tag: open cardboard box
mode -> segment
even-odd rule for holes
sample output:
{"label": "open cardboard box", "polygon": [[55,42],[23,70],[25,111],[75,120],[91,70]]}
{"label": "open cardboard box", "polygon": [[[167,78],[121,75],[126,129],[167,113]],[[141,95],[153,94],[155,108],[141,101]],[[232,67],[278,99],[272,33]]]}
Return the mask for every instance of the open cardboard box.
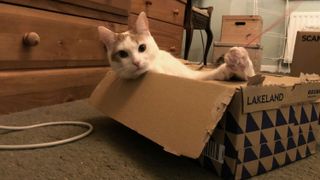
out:
{"label": "open cardboard box", "polygon": [[95,89],[89,100],[91,104],[105,114],[158,144],[163,146],[164,150],[179,156],[181,155],[200,160],[206,166],[211,168],[222,177],[240,179],[263,173],[315,153],[316,143],[313,132],[317,125],[319,112],[317,100],[320,96],[320,82],[300,82],[300,78],[267,76],[263,84],[258,86],[247,86],[245,82],[213,81],[199,81],[149,72],[145,75],[135,80],[124,80],[117,77],[115,73],[110,70]]}

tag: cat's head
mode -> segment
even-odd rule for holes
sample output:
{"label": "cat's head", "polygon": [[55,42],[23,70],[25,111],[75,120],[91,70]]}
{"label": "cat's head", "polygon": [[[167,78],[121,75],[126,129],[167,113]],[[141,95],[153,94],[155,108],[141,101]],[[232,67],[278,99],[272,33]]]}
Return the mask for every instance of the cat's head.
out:
{"label": "cat's head", "polygon": [[107,51],[109,62],[113,70],[117,72],[120,77],[128,79],[133,79],[146,72],[149,70],[159,50],[159,49],[153,38],[150,33],[148,24],[148,20],[145,13],[141,12],[136,20],[135,25],[133,29],[123,33],[116,33],[100,25],[98,28],[99,35],[101,40],[104,44],[107,49]]}

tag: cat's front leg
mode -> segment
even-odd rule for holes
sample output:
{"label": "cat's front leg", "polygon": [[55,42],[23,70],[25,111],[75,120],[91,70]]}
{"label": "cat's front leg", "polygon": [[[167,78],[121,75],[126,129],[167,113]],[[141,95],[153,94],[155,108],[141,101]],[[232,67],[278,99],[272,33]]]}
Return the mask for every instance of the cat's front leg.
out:
{"label": "cat's front leg", "polygon": [[225,54],[224,58],[226,66],[225,65],[226,71],[230,71],[230,73],[234,75],[237,78],[241,80],[248,80],[248,78],[254,76],[255,74],[252,62],[250,58],[246,49],[242,47],[233,47]]}
{"label": "cat's front leg", "polygon": [[229,69],[226,64],[227,63],[224,63],[217,68],[209,71],[200,72],[200,73],[197,79],[204,80],[221,80],[219,81],[227,80],[231,79],[234,75],[235,74],[231,71]]}

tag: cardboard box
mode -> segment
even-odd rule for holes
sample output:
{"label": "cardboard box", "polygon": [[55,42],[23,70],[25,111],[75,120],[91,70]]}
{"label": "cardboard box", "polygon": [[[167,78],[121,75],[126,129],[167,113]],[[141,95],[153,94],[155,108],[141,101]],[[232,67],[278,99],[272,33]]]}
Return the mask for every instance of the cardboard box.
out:
{"label": "cardboard box", "polygon": [[302,31],[298,31],[297,34],[296,38],[294,51],[292,64],[291,67],[291,75],[296,76],[300,76],[300,73],[313,73],[320,74],[320,32]]}
{"label": "cardboard box", "polygon": [[253,15],[225,15],[223,16],[222,17],[222,22],[221,35],[220,42],[227,43],[248,44],[248,43],[255,44],[260,44],[263,22],[261,16]]}
{"label": "cardboard box", "polygon": [[[231,177],[237,179],[252,176],[277,168],[315,153],[315,142],[313,132],[319,118],[318,105],[316,101],[320,96],[320,82],[301,83],[299,78],[267,76],[262,86],[246,86],[246,82],[214,81],[199,81],[149,72],[137,80],[125,80],[118,78],[113,72],[109,72],[96,88],[89,100],[91,104],[105,114],[158,144],[162,146],[164,150],[179,156],[185,156],[196,159],[198,158],[218,174],[224,177]],[[301,135],[305,140],[299,140]],[[281,144],[283,148],[276,148]]]}
{"label": "cardboard box", "polygon": [[243,179],[264,173],[302,159],[316,153],[317,144],[314,133],[317,129],[319,117],[319,103],[314,103],[292,104],[291,105],[268,110],[261,110],[245,113],[241,111],[242,106],[232,101],[224,116],[218,125],[202,153],[200,160],[203,165],[212,169],[219,175],[227,179],[232,178],[239,179]]}
{"label": "cardboard box", "polygon": [[[215,65],[217,65],[221,64],[220,60],[228,50],[232,47],[237,46],[242,46],[243,48],[243,45],[239,44],[223,43],[219,42],[215,42],[213,46],[213,62],[211,62]],[[246,49],[248,51],[250,59],[251,59],[254,67],[255,72],[260,72],[261,68],[262,55],[263,51],[262,47],[259,45],[249,45],[251,46],[247,46]]]}

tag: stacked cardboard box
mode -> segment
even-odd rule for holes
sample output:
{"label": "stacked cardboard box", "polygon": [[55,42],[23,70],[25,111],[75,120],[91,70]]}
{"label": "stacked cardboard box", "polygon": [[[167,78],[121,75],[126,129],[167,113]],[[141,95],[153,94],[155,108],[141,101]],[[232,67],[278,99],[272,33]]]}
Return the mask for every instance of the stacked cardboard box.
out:
{"label": "stacked cardboard box", "polygon": [[244,47],[248,50],[249,54],[254,66],[255,71],[258,72],[260,71],[261,62],[262,58],[262,48],[260,44],[261,39],[262,25],[262,18],[259,16],[248,15],[248,16],[225,15],[222,19],[221,37],[219,42],[215,42],[213,45],[213,64],[217,65],[219,60],[228,50],[230,48],[234,46],[239,46]]}
{"label": "stacked cardboard box", "polygon": [[225,15],[223,16],[222,17],[222,22],[221,35],[220,42],[225,43],[246,44],[250,43],[253,44],[260,44],[261,38],[260,33],[261,35],[262,29],[262,20],[261,16],[253,15]]}
{"label": "stacked cardboard box", "polygon": [[113,72],[109,72],[97,87],[90,98],[89,102],[106,115],[132,129],[163,147],[165,151],[175,154],[201,160],[203,164],[216,171],[216,173],[226,178],[233,178],[237,179],[249,177],[269,171],[303,158],[315,153],[316,143],[314,134],[319,116],[319,105],[317,101],[320,97],[320,81],[312,81],[302,82],[299,78],[267,76],[263,84],[258,86],[247,86],[245,82],[217,81],[199,81],[149,72],[144,76],[135,80],[123,80],[116,76]]}

